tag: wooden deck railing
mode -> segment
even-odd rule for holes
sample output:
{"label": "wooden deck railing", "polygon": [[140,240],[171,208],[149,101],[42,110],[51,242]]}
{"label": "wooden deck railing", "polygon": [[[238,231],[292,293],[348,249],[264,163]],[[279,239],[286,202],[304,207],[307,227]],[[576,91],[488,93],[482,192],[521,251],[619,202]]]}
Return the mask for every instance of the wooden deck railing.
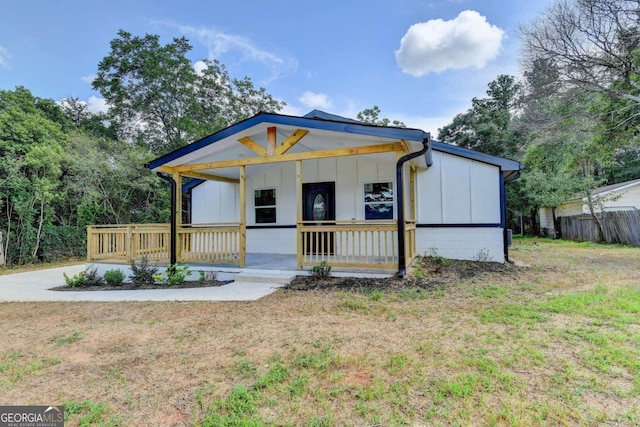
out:
{"label": "wooden deck railing", "polygon": [[245,261],[245,251],[241,250],[241,227],[239,223],[216,223],[214,224],[204,224],[186,225],[178,229],[178,250],[177,258],[182,262],[219,263],[237,263],[244,267]]}
{"label": "wooden deck railing", "polygon": [[[314,266],[325,260],[330,266],[361,268],[392,269],[397,268],[398,261],[397,240],[397,221],[337,221],[325,222],[303,221],[298,223],[298,268],[305,266]],[[412,242],[408,247],[414,247]]]}
{"label": "wooden deck railing", "polygon": [[[170,241],[170,224],[128,224],[126,225],[96,225],[87,227],[87,262],[97,261],[128,262],[146,257],[149,261],[169,263]],[[244,264],[245,258],[241,240],[240,223],[224,223],[222,224],[208,224],[184,225],[178,228],[177,262],[230,263]]]}
{"label": "wooden deck railing", "polygon": [[87,261],[129,261],[145,257],[152,261],[168,261],[169,257],[170,228],[169,224],[127,224],[125,225],[95,225],[87,227]]}

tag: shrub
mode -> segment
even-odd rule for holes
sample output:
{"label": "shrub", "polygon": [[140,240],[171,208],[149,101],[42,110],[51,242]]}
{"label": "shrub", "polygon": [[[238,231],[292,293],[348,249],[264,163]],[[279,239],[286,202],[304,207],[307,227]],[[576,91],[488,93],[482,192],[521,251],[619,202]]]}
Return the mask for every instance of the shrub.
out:
{"label": "shrub", "polygon": [[105,284],[104,279],[97,273],[97,268],[89,268],[71,277],[67,276],[66,273],[63,273],[67,286],[74,288],[76,287],[97,286],[101,286]]}
{"label": "shrub", "polygon": [[321,279],[330,277],[331,273],[331,267],[326,261],[322,261],[319,265],[313,266],[310,271],[310,275],[316,279]]}
{"label": "shrub", "polygon": [[123,271],[119,269],[116,269],[112,270],[105,271],[104,278],[106,282],[109,286],[117,286],[123,283],[124,280],[126,276],[125,275]]}
{"label": "shrub", "polygon": [[167,286],[173,286],[177,285],[182,284],[191,273],[186,265],[182,266],[178,264],[174,264],[168,266],[166,270],[163,274],[158,274],[154,275],[154,279],[158,281]]}
{"label": "shrub", "polygon": [[134,286],[138,286],[150,284],[154,284],[155,282],[154,276],[156,275],[158,270],[156,267],[150,265],[147,257],[143,257],[138,266],[134,259],[130,264],[132,273],[130,277],[131,282]]}

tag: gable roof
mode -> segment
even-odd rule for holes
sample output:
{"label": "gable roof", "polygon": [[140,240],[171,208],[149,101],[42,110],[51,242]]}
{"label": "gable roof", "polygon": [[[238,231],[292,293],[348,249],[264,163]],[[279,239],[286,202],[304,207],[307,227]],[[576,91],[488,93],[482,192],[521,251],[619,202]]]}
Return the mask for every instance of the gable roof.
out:
{"label": "gable roof", "polygon": [[419,129],[391,127],[385,127],[367,124],[353,120],[342,118],[338,121],[332,118],[340,117],[315,110],[310,113],[315,113],[310,117],[302,117],[263,112],[228,127],[149,162],[148,167],[153,170],[165,164],[234,135],[248,130],[253,127],[263,124],[274,125],[281,125],[325,131],[346,133],[348,134],[420,142],[425,138],[429,138],[429,134]]}
{"label": "gable roof", "polygon": [[640,184],[640,179],[635,179],[637,180],[633,180],[615,184],[600,187],[596,189],[592,190],[591,194],[594,196],[599,195],[597,196],[602,196],[616,191],[625,190],[629,188]]}
{"label": "gable roof", "polygon": [[[252,117],[237,123],[183,147],[151,161],[147,166],[153,170],[186,156],[192,155],[221,141],[229,139],[240,133],[246,133],[256,129],[274,125],[287,126],[294,128],[303,128],[331,133],[338,132],[360,137],[372,137],[380,140],[387,139],[404,140],[414,143],[414,147],[421,146],[423,139],[430,139],[430,134],[419,129],[372,125],[318,110],[314,110],[302,117],[262,112]],[[482,153],[437,141],[430,141],[430,149],[481,162],[500,167],[502,171],[506,172],[505,177],[516,174],[524,167],[518,162]],[[430,152],[423,157],[426,162],[430,164]]]}

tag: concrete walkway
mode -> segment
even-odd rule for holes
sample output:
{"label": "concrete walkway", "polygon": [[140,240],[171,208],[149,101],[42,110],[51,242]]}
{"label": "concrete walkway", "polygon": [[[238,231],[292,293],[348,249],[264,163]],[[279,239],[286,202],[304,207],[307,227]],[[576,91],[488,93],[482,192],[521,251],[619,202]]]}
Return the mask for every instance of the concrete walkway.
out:
{"label": "concrete walkway", "polygon": [[62,291],[51,291],[50,288],[65,284],[63,273],[71,276],[85,270],[85,264],[76,265],[0,276],[0,302],[72,301],[112,302],[125,301],[254,301],[272,293],[279,287],[284,286],[275,283],[239,282],[233,282],[223,286],[202,288],[137,290],[115,291],[92,291],[88,292]]}

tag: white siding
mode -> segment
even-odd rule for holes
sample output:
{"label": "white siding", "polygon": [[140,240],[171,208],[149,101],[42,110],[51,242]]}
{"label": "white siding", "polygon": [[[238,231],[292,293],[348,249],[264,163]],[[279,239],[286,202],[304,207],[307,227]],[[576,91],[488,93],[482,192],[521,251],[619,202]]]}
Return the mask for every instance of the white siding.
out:
{"label": "white siding", "polygon": [[619,199],[612,201],[607,202],[605,205],[608,208],[614,208],[618,207],[623,208],[634,207],[640,210],[640,184],[639,184],[629,188],[621,190],[617,193],[621,195]]}
{"label": "white siding", "polygon": [[[563,217],[568,216],[579,215],[583,213],[583,207],[581,201],[576,201],[557,206],[556,213],[557,217]],[[588,208],[587,211],[588,213]]]}
{"label": "white siding", "polygon": [[434,165],[426,171],[419,170],[417,174],[417,199],[418,223],[429,224],[500,224],[500,191],[499,168],[479,162],[447,154],[433,151]]}
{"label": "white siding", "polygon": [[260,229],[247,229],[247,253],[253,253],[295,254],[297,246],[296,235],[296,229],[275,229],[264,228]]}
{"label": "white siding", "polygon": [[546,228],[549,231],[548,236],[555,236],[555,230],[553,220],[552,208],[546,207],[548,208],[540,208],[539,213],[540,229]]}
{"label": "white siding", "polygon": [[418,255],[436,255],[451,259],[478,260],[483,253],[488,253],[488,258],[482,259],[497,262],[504,262],[503,233],[503,228],[475,228],[471,227],[457,228],[417,228],[416,233],[416,249]]}
{"label": "white siding", "polygon": [[234,222],[239,221],[239,188],[236,184],[211,181],[206,181],[192,189],[192,214],[191,223]]}

